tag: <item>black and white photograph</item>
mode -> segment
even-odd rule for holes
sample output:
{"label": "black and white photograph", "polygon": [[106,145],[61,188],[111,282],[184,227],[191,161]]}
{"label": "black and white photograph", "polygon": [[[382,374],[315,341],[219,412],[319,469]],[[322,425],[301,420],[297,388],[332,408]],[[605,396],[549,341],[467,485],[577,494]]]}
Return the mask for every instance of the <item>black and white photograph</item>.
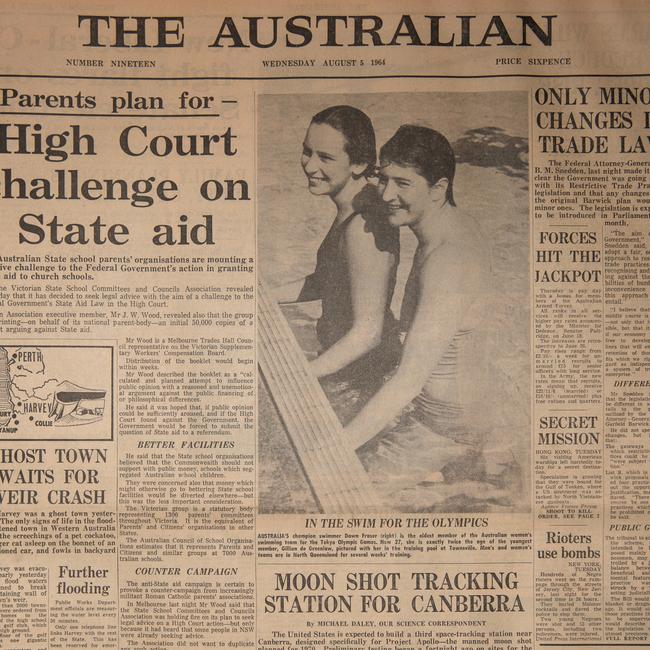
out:
{"label": "black and white photograph", "polygon": [[529,510],[530,440],[529,188],[526,92],[420,93],[260,95],[257,108],[258,240],[260,275],[258,354],[260,366],[258,448],[260,513],[397,512],[524,512]]}

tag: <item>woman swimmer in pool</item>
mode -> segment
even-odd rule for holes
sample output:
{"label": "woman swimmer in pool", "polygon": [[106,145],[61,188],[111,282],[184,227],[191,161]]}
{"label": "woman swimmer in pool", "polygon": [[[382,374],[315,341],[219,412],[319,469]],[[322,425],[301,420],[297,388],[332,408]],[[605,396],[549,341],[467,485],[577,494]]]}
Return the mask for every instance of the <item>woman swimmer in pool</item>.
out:
{"label": "woman swimmer in pool", "polygon": [[322,315],[317,324],[317,335],[323,352],[310,363],[313,371],[319,378],[344,370],[347,379],[366,381],[382,376],[386,369],[396,364],[399,347],[397,325],[390,309],[399,258],[399,232],[389,225],[383,203],[377,195],[376,187],[368,182],[376,163],[376,150],[374,130],[370,118],[359,109],[345,105],[330,107],[314,115],[304,138],[301,162],[311,195],[328,196],[336,208],[333,224],[318,250],[315,271],[308,277],[276,289],[276,297],[282,302],[322,300]]}
{"label": "woman swimmer in pool", "polygon": [[351,446],[357,449],[377,434],[412,401],[416,418],[436,432],[454,439],[468,439],[480,431],[482,414],[476,409],[486,405],[479,400],[480,355],[475,351],[485,308],[486,280],[490,267],[488,250],[473,219],[456,207],[453,194],[455,159],[451,145],[440,133],[425,127],[405,125],[383,146],[380,154],[379,191],[388,210],[388,220],[394,227],[408,226],[416,236],[418,244],[402,302],[401,328],[405,334],[401,360],[396,371],[346,427]]}

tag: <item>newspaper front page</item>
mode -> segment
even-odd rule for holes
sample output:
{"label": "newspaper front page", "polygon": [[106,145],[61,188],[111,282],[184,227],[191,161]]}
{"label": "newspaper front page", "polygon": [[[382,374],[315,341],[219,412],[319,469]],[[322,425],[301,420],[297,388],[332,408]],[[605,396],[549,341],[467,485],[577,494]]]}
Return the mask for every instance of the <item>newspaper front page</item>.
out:
{"label": "newspaper front page", "polygon": [[650,95],[646,57],[650,12],[648,2],[304,2],[10,2],[0,7],[0,207],[0,648],[7,650],[258,648],[529,650],[540,648],[650,647],[649,313]]}

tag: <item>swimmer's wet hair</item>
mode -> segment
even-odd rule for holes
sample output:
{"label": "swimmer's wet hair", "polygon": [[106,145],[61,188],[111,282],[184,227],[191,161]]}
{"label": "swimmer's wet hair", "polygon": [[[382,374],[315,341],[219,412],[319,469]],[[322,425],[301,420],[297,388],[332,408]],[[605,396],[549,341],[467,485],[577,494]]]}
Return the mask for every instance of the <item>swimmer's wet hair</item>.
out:
{"label": "swimmer's wet hair", "polygon": [[374,129],[370,118],[362,111],[354,107],[346,105],[338,105],[327,108],[313,116],[312,123],[319,124],[325,124],[340,132],[344,136],[346,143],[344,148],[349,157],[352,164],[363,164],[367,166],[366,173],[374,170],[376,162],[376,142]]}
{"label": "swimmer's wet hair", "polygon": [[455,207],[453,184],[455,172],[455,155],[449,142],[441,133],[426,127],[411,125],[402,125],[392,137],[381,147],[380,158],[382,166],[391,162],[401,166],[413,167],[432,186],[443,178],[447,178],[446,202]]}

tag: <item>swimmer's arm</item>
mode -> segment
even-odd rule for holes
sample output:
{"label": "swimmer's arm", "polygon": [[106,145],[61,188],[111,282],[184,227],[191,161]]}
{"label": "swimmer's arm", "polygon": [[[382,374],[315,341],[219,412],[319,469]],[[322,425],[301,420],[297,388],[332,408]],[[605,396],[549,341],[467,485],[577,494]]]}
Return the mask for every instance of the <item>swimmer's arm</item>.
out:
{"label": "swimmer's arm", "polygon": [[319,300],[321,297],[320,284],[315,273],[309,274],[309,276],[274,287],[271,292],[276,301],[280,304],[286,304]]}
{"label": "swimmer's arm", "polygon": [[420,393],[431,373],[435,369],[461,325],[467,298],[462,292],[466,290],[467,270],[452,249],[439,255],[422,269],[419,280],[420,290],[415,315],[406,338],[399,367],[395,374],[373,397],[345,429],[347,438],[355,449],[372,439]]}
{"label": "swimmer's arm", "polygon": [[372,232],[366,230],[363,217],[359,215],[351,220],[346,230],[344,244],[349,276],[353,323],[349,331],[324,353],[311,362],[310,367],[317,377],[329,375],[345,367],[376,347],[381,342],[385,311],[387,303],[390,299],[389,292],[390,278],[397,261],[395,253],[378,249]]}

